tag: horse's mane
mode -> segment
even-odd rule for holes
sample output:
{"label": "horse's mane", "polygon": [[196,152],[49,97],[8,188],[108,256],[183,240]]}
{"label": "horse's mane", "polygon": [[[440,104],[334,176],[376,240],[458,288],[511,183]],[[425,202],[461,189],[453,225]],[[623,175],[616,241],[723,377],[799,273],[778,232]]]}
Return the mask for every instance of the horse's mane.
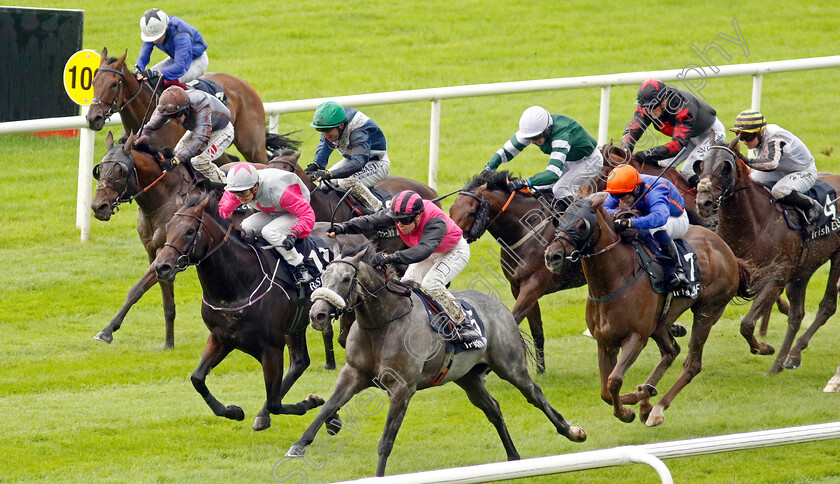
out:
{"label": "horse's mane", "polygon": [[276,152],[274,152],[272,158],[268,161],[270,162],[275,159],[289,156],[294,155],[297,151],[288,148],[284,148]]}
{"label": "horse's mane", "polygon": [[[172,161],[174,154],[174,149],[170,147],[159,148],[151,146],[147,139],[142,139],[141,141],[134,144],[132,148],[137,151],[148,154],[158,161],[158,162],[162,169],[170,170],[174,168]],[[125,144],[127,140],[127,136],[124,135],[118,142],[120,144]],[[162,163],[161,160],[165,160]]]}
{"label": "horse's mane", "polygon": [[187,194],[181,201],[181,209],[187,209],[198,205],[204,202],[205,198],[210,200],[205,208],[205,212],[219,222],[230,223],[227,221],[222,219],[218,212],[218,204],[220,200],[219,192],[215,191],[207,191],[201,190],[191,194]]}
{"label": "horse's mane", "polygon": [[468,181],[463,191],[469,191],[487,183],[488,189],[498,189],[507,191],[507,186],[508,182],[519,178],[513,176],[511,172],[506,170],[501,170],[497,171],[483,171]]}

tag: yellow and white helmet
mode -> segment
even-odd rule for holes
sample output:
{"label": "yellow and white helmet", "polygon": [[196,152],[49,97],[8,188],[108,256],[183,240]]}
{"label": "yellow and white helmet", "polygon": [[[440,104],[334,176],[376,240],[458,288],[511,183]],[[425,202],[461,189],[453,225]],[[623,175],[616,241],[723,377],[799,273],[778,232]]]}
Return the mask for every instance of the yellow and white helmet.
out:
{"label": "yellow and white helmet", "polygon": [[146,11],[143,15],[140,20],[141,40],[144,42],[154,42],[159,39],[165,34],[169,22],[169,18],[161,9],[153,8]]}

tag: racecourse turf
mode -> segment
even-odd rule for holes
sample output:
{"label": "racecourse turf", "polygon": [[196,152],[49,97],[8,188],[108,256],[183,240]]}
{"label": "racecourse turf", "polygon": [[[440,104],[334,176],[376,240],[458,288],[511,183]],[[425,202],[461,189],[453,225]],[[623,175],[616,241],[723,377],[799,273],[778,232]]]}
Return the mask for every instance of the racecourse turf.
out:
{"label": "racecourse turf", "polygon": [[[241,404],[247,415],[242,423],[216,418],[189,384],[208,334],[199,315],[201,292],[194,269],[177,276],[176,348],[164,352],[160,291],[155,287],[133,308],[110,346],[91,339],[121,306],[127,290],[148,267],[135,231],[136,205],[125,205],[109,223],[92,220],[90,241],[80,243],[75,221],[78,140],[19,135],[1,137],[0,202],[0,302],[0,409],[0,481],[263,482],[290,477],[290,482],[323,482],[373,476],[385,409],[368,416],[355,412],[357,428],[303,461],[284,462],[283,455],[315,416],[274,416],[272,428],[256,434],[250,426],[265,397],[259,364],[241,353],[233,353],[208,376],[208,387],[224,404]],[[453,1],[159,2],[101,0],[33,2],[26,6],[85,9],[85,48],[136,58],[139,49],[138,18],[154,5],[195,25],[210,43],[211,70],[231,73],[251,82],[265,102],[445,86],[668,69],[699,63],[710,76],[702,92],[727,127],[750,102],[751,78],[716,78],[691,49],[717,41],[729,57],[710,51],[716,65],[835,55],[840,36],[838,3],[825,0],[783,3],[710,1],[706,2],[528,2],[509,0]],[[705,350],[703,371],[675,400],[660,428],[620,423],[601,399],[594,341],[583,337],[586,290],[581,288],[541,299],[546,331],[547,373],[534,377],[556,409],[589,434],[585,444],[573,444],[556,434],[549,422],[508,384],[491,375],[487,384],[500,405],[522,458],[836,421],[840,395],[820,391],[840,363],[838,318],[832,317],[804,353],[802,368],[767,377],[771,358],[750,355],[738,325],[748,306],[731,306],[713,329]],[[597,132],[600,90],[589,89],[445,100],[442,104],[439,192],[460,187],[515,130],[521,111],[534,103],[579,120],[594,136]],[[388,463],[387,474],[502,461],[505,455],[494,429],[454,384],[415,395]],[[840,441],[796,445],[666,461],[677,483],[840,483]],[[838,68],[765,75],[761,109],[769,121],[793,130],[810,147],[821,170],[840,173]],[[393,173],[426,181],[430,105],[423,102],[361,108],[386,131]],[[295,402],[312,392],[329,397],[337,372],[324,370],[320,335],[308,329],[312,365],[286,397]],[[647,466],[628,466],[534,479],[539,482],[656,482],[656,474]],[[472,246],[472,262],[453,285],[458,288],[498,267],[490,255],[499,248],[487,235]],[[618,139],[632,112],[635,86],[613,87],[609,135]],[[298,130],[305,162],[313,156],[318,134],[308,126],[311,112],[280,116],[281,132]],[[547,158],[532,147],[506,167],[526,177],[544,168]],[[653,344],[627,374],[625,389],[643,381],[659,357]],[[803,327],[812,321],[828,273],[823,267],[810,283]],[[787,323],[775,312],[766,341],[778,347]],[[685,350],[659,387],[661,391],[676,379]],[[718,35],[735,36],[733,19],[747,44],[739,46]],[[96,160],[105,153],[104,132],[96,135]],[[510,308],[514,302],[505,284],[495,287]]]}

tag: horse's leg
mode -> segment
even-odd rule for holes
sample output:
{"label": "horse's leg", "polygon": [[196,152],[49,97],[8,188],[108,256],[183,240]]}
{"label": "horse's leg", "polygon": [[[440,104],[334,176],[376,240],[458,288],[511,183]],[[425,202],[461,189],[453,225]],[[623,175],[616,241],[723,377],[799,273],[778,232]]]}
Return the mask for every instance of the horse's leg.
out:
{"label": "horse's leg", "polygon": [[512,311],[515,320],[518,325],[527,317],[531,334],[535,349],[537,364],[537,373],[545,373],[544,338],[544,334],[540,308],[538,301],[543,293],[535,282],[535,277],[526,281],[521,285],[511,285],[511,290],[516,300]]}
{"label": "horse's leg", "polygon": [[657,392],[656,386],[664,375],[680,352],[680,347],[671,333],[668,325],[661,325],[654,333],[651,337],[657,345],[660,351],[661,359],[644,383],[638,386],[636,392],[625,394],[620,396],[622,403],[628,405],[639,403],[640,420],[645,423],[652,409],[652,405],[649,400],[651,396],[655,396]]}
{"label": "horse's leg", "polygon": [[813,323],[797,341],[788,354],[784,364],[784,368],[789,369],[793,369],[798,368],[801,364],[801,352],[808,347],[810,340],[819,328],[824,325],[831,316],[836,313],[837,303],[837,282],[840,277],[840,264],[837,256],[831,258],[831,266],[824,295],[820,303],[817,314]]}
{"label": "horse's leg", "polygon": [[784,339],[777,355],[771,367],[766,374],[777,374],[782,371],[784,362],[787,357],[805,314],[805,297],[807,286],[808,278],[806,277],[796,281],[790,281],[787,286],[786,290],[790,303],[790,308],[788,318],[788,324]]}
{"label": "horse's leg", "polygon": [[623,384],[625,373],[635,361],[643,348],[645,347],[646,341],[642,336],[635,332],[631,332],[622,342],[620,351],[614,367],[609,374],[607,381],[607,387],[612,400],[614,411],[614,415],[620,420],[626,423],[632,422],[635,417],[635,412],[630,408],[623,406],[620,396],[620,391]]}
{"label": "horse's leg", "polygon": [[[94,336],[95,340],[111,343],[113,339],[113,332],[119,329],[128,311],[154,284],[159,283],[154,268],[150,265],[145,274],[131,287],[126,296],[126,299],[119,311],[104,329]],[[173,321],[174,319],[174,301],[173,303]],[[165,314],[166,316],[166,307],[164,307]]]}
{"label": "horse's leg", "polygon": [[339,318],[339,326],[340,330],[337,340],[341,347],[345,348],[347,336],[351,327],[355,320],[355,313],[351,311],[349,312],[344,312]]}
{"label": "horse's leg", "polygon": [[170,349],[174,347],[174,321],[176,313],[176,308],[174,298],[174,282],[159,281],[160,289],[161,287],[165,322],[165,338],[164,349]]}
{"label": "horse's leg", "polygon": [[483,368],[479,367],[474,367],[471,371],[459,379],[455,381],[466,393],[471,403],[483,411],[486,417],[494,426],[502,441],[508,460],[519,460],[520,457],[513,443],[505,423],[498,403],[491,395],[488,391],[485,385]]}
{"label": "horse's leg", "polygon": [[762,315],[769,313],[773,305],[779,298],[784,288],[783,281],[777,280],[769,283],[761,290],[754,300],[748,313],[741,322],[740,329],[740,333],[748,342],[751,354],[770,355],[776,351],[771,345],[757,340],[754,335],[756,322]]}
{"label": "horse's leg", "polygon": [[648,426],[656,426],[664,423],[664,413],[678,393],[701,371],[703,349],[712,327],[722,315],[727,303],[723,303],[719,307],[701,306],[693,310],[694,320],[688,346],[688,353],[679,377],[671,387],[659,400],[644,423]]}
{"label": "horse's leg", "polygon": [[371,386],[372,382],[353,367],[345,365],[339,373],[335,386],[334,392],[323,406],[308,428],[286,453],[286,457],[304,457],[307,446],[312,443],[322,425],[329,419],[331,423],[338,419],[337,411],[342,407],[355,395],[362,390]]}
{"label": "horse's leg", "polygon": [[233,350],[233,346],[227,346],[211,333],[206,344],[200,363],[190,378],[194,387],[211,409],[216,416],[223,416],[227,418],[240,421],[244,419],[244,411],[238,406],[234,405],[230,405],[226,407],[213,396],[208,389],[205,382],[206,378],[210,371],[228,355]]}
{"label": "horse's leg", "polygon": [[384,429],[378,448],[379,461],[377,467],[376,476],[380,477],[384,476],[387,460],[392,450],[394,442],[405,415],[410,400],[416,390],[416,385],[396,385],[392,388],[389,408]]}
{"label": "horse's leg", "polygon": [[322,335],[325,351],[325,370],[334,370],[336,367],[335,357],[333,343],[333,337],[334,333],[331,323],[322,331]]}
{"label": "horse's leg", "polygon": [[[521,358],[512,359],[507,352],[500,357],[493,353],[489,353],[489,366],[499,377],[511,383],[521,392],[528,402],[543,412],[555,426],[557,432],[573,442],[582,442],[586,440],[586,432],[580,427],[573,427],[549,403],[538,385],[533,381],[528,372],[527,364],[523,354]],[[481,384],[484,388],[483,376],[481,376]],[[518,344],[514,340],[507,344]]]}
{"label": "horse's leg", "polygon": [[[260,360],[263,369],[267,398],[264,406],[256,417],[253,428],[256,431],[267,429],[271,424],[271,414],[290,414],[301,415],[311,409],[323,404],[324,400],[312,394],[305,400],[293,405],[282,405],[282,399],[294,383],[309,365],[309,359],[304,337],[300,337],[305,333],[301,331],[294,335],[286,335],[285,340],[289,346],[290,364],[288,372],[283,377],[283,365],[284,347],[266,346],[263,350]],[[304,342],[300,343],[301,338]]]}

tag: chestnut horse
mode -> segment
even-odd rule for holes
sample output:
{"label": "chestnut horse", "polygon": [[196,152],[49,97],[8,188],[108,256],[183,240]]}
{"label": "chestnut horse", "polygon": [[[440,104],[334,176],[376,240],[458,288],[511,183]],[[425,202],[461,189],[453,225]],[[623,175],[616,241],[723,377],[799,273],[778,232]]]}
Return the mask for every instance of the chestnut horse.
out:
{"label": "chestnut horse", "polygon": [[[90,129],[97,131],[102,129],[106,120],[114,113],[119,113],[126,134],[138,133],[155,109],[159,96],[152,93],[153,86],[146,82],[139,82],[125,64],[127,51],[119,58],[108,57],[107,48],[103,48],[100,65],[93,78],[94,97],[86,117]],[[223,73],[207,73],[201,78],[216,82],[225,92],[235,131],[233,143],[248,162],[267,163],[267,141],[272,151],[285,145],[290,146],[296,143],[279,135],[267,133],[265,129],[265,111],[259,95],[245,80]],[[150,135],[151,145],[161,147],[174,147],[185,132],[183,127],[168,123]],[[231,161],[226,154],[215,162],[221,165]]]}
{"label": "chestnut horse", "polygon": [[[608,194],[600,193],[588,198],[576,200],[560,220],[557,236],[545,252],[545,265],[561,269],[567,261],[580,259],[590,289],[586,307],[586,323],[598,346],[598,357],[601,380],[601,399],[613,406],[614,414],[619,420],[629,423],[635,418],[634,410],[624,406],[640,403],[641,420],[649,427],[664,423],[664,413],[678,393],[701,371],[703,348],[712,327],[718,320],[733,296],[752,297],[749,287],[750,275],[747,264],[735,256],[727,244],[715,233],[703,227],[691,226],[683,238],[695,250],[700,276],[700,290],[697,298],[677,297],[672,299],[654,291],[633,247],[614,231],[614,216],[603,207]],[[657,394],[656,385],[681,351],[667,326],[690,308],[694,315],[689,342],[689,351],[680,376],[653,408],[649,398]],[[655,341],[661,353],[661,359],[644,384],[638,386],[635,392],[620,394],[625,374],[644,348],[650,337]],[[666,308],[667,298],[671,304]]]}
{"label": "chestnut horse", "polygon": [[[233,225],[218,214],[218,192],[191,195],[180,204],[165,229],[165,242],[150,267],[160,281],[173,282],[177,273],[194,264],[203,291],[201,315],[210,334],[199,364],[189,379],[215,415],[235,420],[244,420],[244,411],[238,406],[221,404],[206,387],[206,377],[232,350],[239,350],[255,358],[262,366],[266,392],[266,400],[253,425],[253,430],[262,430],[271,426],[271,414],[301,414],[324,403],[323,399],[311,394],[304,400],[294,404],[283,404],[282,399],[310,363],[306,342],[307,315],[311,304],[306,296],[300,299],[291,278],[278,277],[279,256],[272,251],[263,251],[243,241],[239,231],[232,232]],[[283,376],[284,349],[288,344],[290,362],[288,372]]]}
{"label": "chestnut horse", "polygon": [[[703,161],[695,163],[695,171],[701,178],[698,188],[697,202],[701,215],[709,215],[716,209],[719,217],[718,232],[731,247],[736,255],[774,273],[773,282],[762,288],[741,324],[741,333],[749,344],[751,352],[767,355],[775,351],[772,346],[755,338],[754,331],[757,318],[769,310],[784,289],[789,299],[788,327],[781,347],[768,373],[777,374],[784,368],[792,369],[801,365],[801,354],[818,328],[836,311],[837,283],[840,276],[840,234],[835,233],[809,241],[802,241],[808,237],[799,231],[790,229],[779,206],[775,204],[769,191],[761,184],[750,179],[750,169],[740,158],[738,137],[728,144],[713,145]],[[824,294],[813,323],[793,346],[793,341],[805,315],[805,296],[808,282],[813,273],[827,261],[832,261]],[[840,177],[822,173],[818,179],[831,185],[840,194]]]}

